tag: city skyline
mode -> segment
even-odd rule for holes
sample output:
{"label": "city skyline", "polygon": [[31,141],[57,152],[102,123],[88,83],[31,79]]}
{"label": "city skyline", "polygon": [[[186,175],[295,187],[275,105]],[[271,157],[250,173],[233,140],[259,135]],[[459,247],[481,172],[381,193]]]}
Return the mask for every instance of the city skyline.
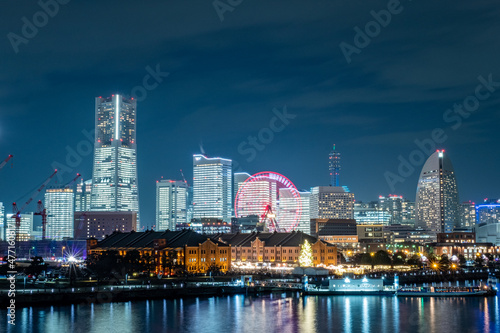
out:
{"label": "city skyline", "polygon": [[[454,18],[442,19],[441,7],[431,4],[409,4],[359,53],[351,53],[349,64],[339,45],[343,42],[354,46],[355,27],[362,27],[373,19],[370,12],[384,9],[387,2],[347,4],[315,3],[311,11],[304,11],[302,2],[291,1],[285,6],[264,3],[242,4],[220,19],[211,3],[196,1],[192,5],[155,3],[156,14],[139,4],[115,3],[116,15],[108,21],[88,23],[84,18],[94,15],[90,8],[74,3],[62,6],[56,17],[26,44],[20,44],[16,53],[8,38],[4,38],[4,79],[11,84],[2,86],[0,118],[0,161],[10,154],[16,155],[0,173],[0,198],[9,213],[11,204],[44,180],[56,167],[61,170],[52,184],[65,184],[79,171],[85,179],[91,179],[94,96],[137,95],[138,182],[141,193],[140,209],[145,225],[153,225],[155,217],[155,182],[161,178],[181,180],[179,169],[184,169],[188,183],[192,180],[191,155],[199,153],[232,159],[238,166],[235,171],[255,172],[270,170],[286,175],[301,189],[329,184],[327,157],[334,142],[342,152],[341,185],[347,185],[360,201],[372,201],[382,194],[394,193],[414,201],[421,161],[400,176],[400,159],[427,157],[436,149],[444,149],[452,155],[460,188],[460,200],[480,202],[486,197],[499,197],[500,179],[494,175],[500,164],[500,157],[490,152],[500,135],[497,131],[500,75],[495,65],[499,47],[494,30],[498,24],[490,14],[498,11],[494,4],[460,4],[450,1],[441,3]],[[24,16],[30,18],[41,9],[36,2],[22,7],[8,3],[2,27],[4,36],[11,32],[20,35]],[[480,105],[473,111],[460,105],[470,102],[478,84],[482,84]],[[137,16],[136,24],[128,24],[119,18],[134,12]],[[398,176],[392,189],[386,178],[386,172]],[[445,131],[438,141],[432,139],[436,128]],[[217,47],[206,47],[207,40],[218,40]],[[459,53],[464,61],[451,61]],[[76,27],[88,26],[86,33]],[[242,35],[256,36],[247,41]],[[190,17],[188,24],[179,17]],[[256,147],[250,137],[257,138]],[[292,25],[299,18],[301,25]]]}

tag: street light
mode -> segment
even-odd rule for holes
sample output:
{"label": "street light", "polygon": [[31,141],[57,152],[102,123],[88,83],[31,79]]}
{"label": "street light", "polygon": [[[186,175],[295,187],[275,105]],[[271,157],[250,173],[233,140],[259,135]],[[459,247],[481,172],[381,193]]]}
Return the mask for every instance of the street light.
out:
{"label": "street light", "polygon": [[64,258],[64,254],[63,253],[66,247],[64,245],[61,250],[61,258]]}

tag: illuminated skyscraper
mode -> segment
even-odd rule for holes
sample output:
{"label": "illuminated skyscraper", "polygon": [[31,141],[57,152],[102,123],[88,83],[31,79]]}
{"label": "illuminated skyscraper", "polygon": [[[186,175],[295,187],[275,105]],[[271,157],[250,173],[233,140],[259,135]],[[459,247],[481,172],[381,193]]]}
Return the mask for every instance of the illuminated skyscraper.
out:
{"label": "illuminated skyscraper", "polygon": [[453,167],[451,161],[447,155],[442,150],[436,152],[429,157],[424,165],[420,175],[417,188],[416,203],[416,226],[421,227],[429,231],[437,233],[448,232],[452,232],[459,222],[458,214],[459,208],[459,199],[456,179]]}
{"label": "illuminated skyscraper", "polygon": [[489,224],[500,223],[500,199],[494,200],[490,199],[486,199],[483,203],[476,206],[476,210],[477,222],[479,225],[484,223]]}
{"label": "illuminated skyscraper", "polygon": [[47,221],[46,238],[51,239],[61,240],[64,238],[73,238],[74,202],[74,193],[73,189],[61,187],[59,188],[53,187],[47,189],[45,195],[45,207],[47,211]]}
{"label": "illuminated skyscraper", "polygon": [[82,178],[81,183],[77,184],[77,186],[75,196],[75,211],[90,211],[91,195],[92,184],[92,180],[87,180],[85,181],[84,182]]}
{"label": "illuminated skyscraper", "polygon": [[469,201],[467,202],[462,202],[459,207],[459,224],[460,228],[472,229],[476,224],[476,206],[474,202]]}
{"label": "illuminated skyscraper", "polygon": [[391,216],[391,220],[390,224],[402,224],[403,204],[403,196],[393,195],[390,194],[388,197],[383,196],[379,196],[378,209],[384,211],[389,212]]}
{"label": "illuminated skyscraper", "polygon": [[354,194],[347,191],[344,187],[323,186],[320,186],[312,188],[310,198],[310,219],[354,219]]}
{"label": "illuminated skyscraper", "polygon": [[336,151],[336,147],[334,143],[333,148],[329,155],[329,162],[330,182],[330,186],[334,186],[336,187],[340,186],[339,183],[339,176],[341,168],[341,156],[340,152]]}
{"label": "illuminated skyscraper", "polygon": [[136,102],[133,98],[129,99],[119,95],[113,95],[109,97],[97,97],[95,107],[95,122],[96,126],[94,158],[91,198],[91,211],[137,211],[137,230],[139,230],[139,210],[137,168],[136,119]]}
{"label": "illuminated skyscraper", "polygon": [[233,173],[233,204],[234,206],[235,199],[238,191],[243,183],[251,176],[249,173],[243,172]]}
{"label": "illuminated skyscraper", "polygon": [[298,198],[299,202],[297,202],[297,199],[290,195],[285,194],[291,190],[285,188],[279,189],[280,195],[277,218],[281,229],[282,228],[288,230],[294,225],[295,221],[294,214],[287,213],[287,211],[295,212],[298,208],[297,205],[300,205],[300,211],[301,213],[297,224],[293,230],[301,231],[310,235],[310,198],[311,192],[307,192],[305,191],[299,192],[300,197]]}
{"label": "illuminated skyscraper", "polygon": [[232,208],[232,160],[220,158],[207,158],[206,156],[197,154],[193,156],[193,218],[197,219],[202,218],[219,218],[226,222],[231,222]]}
{"label": "illuminated skyscraper", "polygon": [[156,231],[168,230],[175,231],[177,224],[187,223],[187,211],[188,189],[187,183],[183,181],[165,180],[161,180],[156,182]]}

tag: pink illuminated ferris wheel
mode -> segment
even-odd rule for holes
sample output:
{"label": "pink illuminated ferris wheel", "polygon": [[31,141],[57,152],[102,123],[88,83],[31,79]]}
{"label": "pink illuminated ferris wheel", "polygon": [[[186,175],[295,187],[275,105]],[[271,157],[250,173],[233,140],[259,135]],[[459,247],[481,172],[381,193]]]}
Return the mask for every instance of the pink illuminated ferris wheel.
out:
{"label": "pink illuminated ferris wheel", "polygon": [[299,192],[293,183],[286,177],[278,173],[272,172],[260,172],[249,177],[240,187],[237,193],[235,201],[235,213],[236,217],[244,217],[254,215],[258,216],[260,223],[263,223],[270,232],[289,232],[293,230],[298,226],[302,212],[302,206]]}

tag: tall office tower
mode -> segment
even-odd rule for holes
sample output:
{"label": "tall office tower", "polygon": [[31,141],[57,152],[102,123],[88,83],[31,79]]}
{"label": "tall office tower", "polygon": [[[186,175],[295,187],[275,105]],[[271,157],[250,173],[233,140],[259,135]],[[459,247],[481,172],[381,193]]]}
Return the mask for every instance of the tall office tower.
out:
{"label": "tall office tower", "polygon": [[91,198],[92,180],[89,180],[83,181],[83,178],[79,184],[77,184],[75,196],[75,211],[90,211],[91,207]]}
{"label": "tall office tower", "polygon": [[33,212],[29,212],[25,213],[22,213],[21,216],[18,239],[20,241],[27,241],[33,239],[34,223],[34,221],[33,216],[34,216]]}
{"label": "tall office tower", "polygon": [[407,201],[409,200],[404,200],[402,203],[402,219],[401,224],[406,225],[415,226],[415,202]]}
{"label": "tall office tower", "polygon": [[[310,198],[311,192],[303,191],[299,191],[299,201],[291,195],[286,194],[291,191],[287,188],[283,188],[279,190],[280,199],[278,205],[277,218],[280,228],[288,230],[292,230],[293,224],[298,223],[293,230],[301,231],[310,235]],[[294,212],[298,211],[298,206],[300,203],[300,215],[297,222],[296,220]]]}
{"label": "tall office tower", "polygon": [[445,154],[444,150],[438,150],[428,158],[422,169],[418,182],[416,200],[416,226],[421,227],[428,231],[437,233],[448,232],[452,232],[459,222],[458,215],[459,200],[457,184],[453,167],[450,158]]}
{"label": "tall office tower", "polygon": [[46,190],[45,197],[45,207],[47,211],[47,215],[46,238],[49,239],[61,240],[64,238],[73,238],[74,202],[74,193],[73,189],[61,187],[51,187]]}
{"label": "tall office tower", "polygon": [[165,180],[156,181],[156,231],[168,230],[175,231],[178,224],[184,223],[188,223],[187,216],[188,184],[183,181]]}
{"label": "tall office tower", "polygon": [[137,155],[136,132],[136,102],[133,98],[129,99],[119,95],[103,98],[97,96],[95,104],[95,120],[96,128],[93,172],[91,196],[91,211],[137,211],[137,223],[136,230],[140,230],[138,183],[137,178]]}
{"label": "tall office tower", "polygon": [[5,207],[1,201],[0,203],[0,241],[3,241],[5,238]]}
{"label": "tall office tower", "polygon": [[340,152],[336,151],[336,147],[334,143],[333,148],[334,149],[330,152],[329,157],[329,162],[330,182],[330,186],[334,186],[336,187],[340,186],[339,183],[339,178],[341,166],[340,161],[341,163],[341,156]]}
{"label": "tall office tower", "polygon": [[474,202],[468,201],[469,202],[464,202],[460,204],[459,209],[459,227],[462,228],[472,229],[476,224],[476,207]]}
{"label": "tall office tower", "polygon": [[234,204],[236,197],[238,191],[244,182],[251,176],[249,173],[244,172],[240,172],[238,173],[234,173],[233,176],[233,207],[234,209]]}
{"label": "tall office tower", "polygon": [[371,202],[355,202],[353,210],[354,218],[357,224],[364,225],[364,224],[377,225],[382,225],[386,226],[391,224],[392,215],[388,211],[379,209],[378,201],[373,201]]}
{"label": "tall office tower", "polygon": [[403,198],[402,196],[392,195],[391,194],[387,197],[379,196],[378,207],[381,210],[389,212],[391,216],[391,220],[390,224],[402,224],[402,214]]}
{"label": "tall office tower", "polygon": [[220,158],[208,158],[204,155],[196,154],[193,158],[193,218],[217,218],[221,219],[225,222],[231,222],[232,208],[232,160]]}
{"label": "tall office tower", "polygon": [[313,187],[311,191],[310,202],[310,211],[311,219],[354,219],[354,194],[346,191],[344,187],[322,186]]}
{"label": "tall office tower", "polygon": [[485,201],[481,204],[476,206],[477,222],[479,225],[484,223],[489,224],[500,223],[500,200],[485,199]]}

